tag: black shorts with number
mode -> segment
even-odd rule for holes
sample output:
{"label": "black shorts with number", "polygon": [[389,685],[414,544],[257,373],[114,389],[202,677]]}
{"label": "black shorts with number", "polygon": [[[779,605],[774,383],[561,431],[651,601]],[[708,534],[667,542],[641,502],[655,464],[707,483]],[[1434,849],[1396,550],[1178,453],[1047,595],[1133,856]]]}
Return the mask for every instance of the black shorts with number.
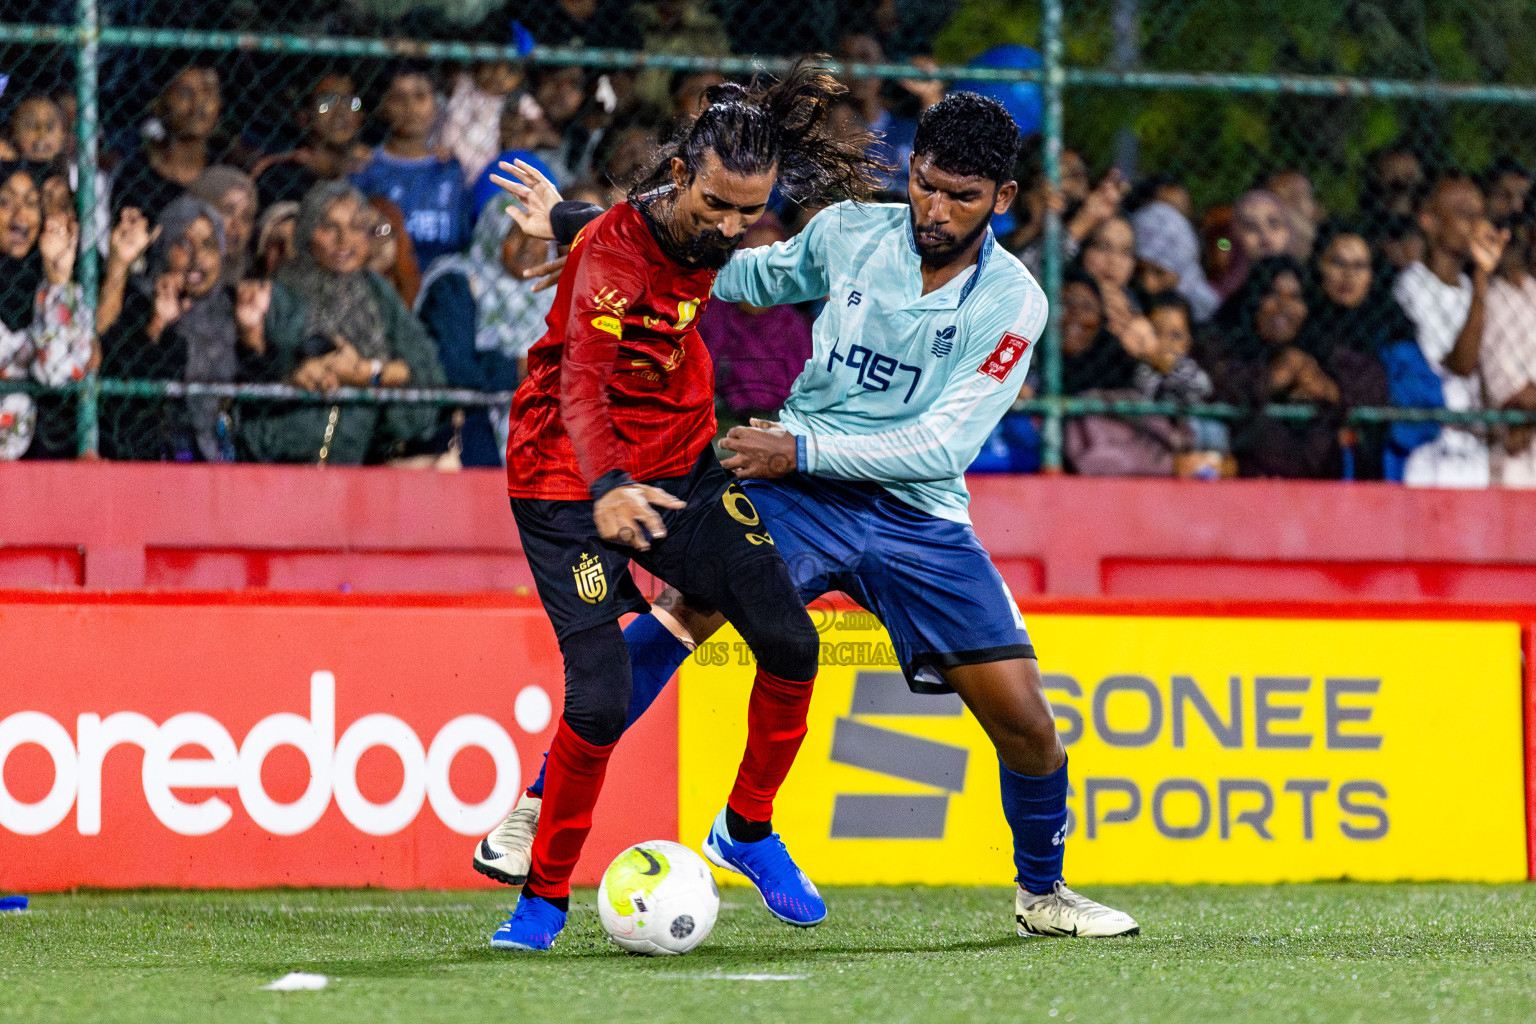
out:
{"label": "black shorts with number", "polygon": [[511,505],[538,592],[559,639],[649,607],[627,569],[630,559],[680,591],[695,610],[720,610],[740,628],[736,609],[746,608],[753,617],[776,611],[787,617],[805,615],[778,552],[750,500],[720,464],[711,447],[706,448],[687,476],[646,482],[687,502],[683,510],[657,509],[668,533],[644,552],[599,538],[593,516],[593,501],[512,498]]}

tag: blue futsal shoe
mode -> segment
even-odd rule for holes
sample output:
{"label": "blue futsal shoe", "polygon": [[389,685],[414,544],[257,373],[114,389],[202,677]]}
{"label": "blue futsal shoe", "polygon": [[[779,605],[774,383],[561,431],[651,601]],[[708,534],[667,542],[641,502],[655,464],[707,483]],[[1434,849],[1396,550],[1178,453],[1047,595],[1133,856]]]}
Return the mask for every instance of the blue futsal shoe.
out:
{"label": "blue futsal shoe", "polygon": [[567,914],[540,897],[524,894],[509,919],[499,926],[491,938],[490,945],[497,948],[541,951],[551,949],[555,939],[565,926]]}
{"label": "blue futsal shoe", "polygon": [[702,847],[706,858],[718,867],[743,875],[756,887],[770,913],[790,925],[809,928],[820,923],[827,917],[827,908],[815,885],[793,861],[777,832],[758,842],[737,842],[731,839],[726,825],[726,813],[722,809]]}

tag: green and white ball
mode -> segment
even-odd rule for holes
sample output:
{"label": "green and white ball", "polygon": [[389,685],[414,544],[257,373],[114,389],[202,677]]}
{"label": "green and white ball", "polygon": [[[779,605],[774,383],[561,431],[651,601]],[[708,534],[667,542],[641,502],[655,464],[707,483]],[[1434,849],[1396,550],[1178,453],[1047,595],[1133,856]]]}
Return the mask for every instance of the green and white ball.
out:
{"label": "green and white ball", "polygon": [[720,892],[705,861],[692,850],[677,843],[657,840],[640,843],[622,852],[605,871],[598,893],[599,918],[609,937],[624,950],[649,955],[674,955],[688,953],[708,936],[718,916]]}

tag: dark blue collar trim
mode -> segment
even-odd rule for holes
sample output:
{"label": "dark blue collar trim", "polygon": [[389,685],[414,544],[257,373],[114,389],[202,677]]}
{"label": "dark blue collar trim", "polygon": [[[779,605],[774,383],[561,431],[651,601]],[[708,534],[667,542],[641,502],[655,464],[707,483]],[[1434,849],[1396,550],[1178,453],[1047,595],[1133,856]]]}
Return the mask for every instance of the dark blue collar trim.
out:
{"label": "dark blue collar trim", "polygon": [[986,234],[978,253],[978,261],[971,277],[965,284],[957,301],[957,308],[963,304],[978,282],[987,261],[989,252],[995,242],[994,233],[989,225]]}

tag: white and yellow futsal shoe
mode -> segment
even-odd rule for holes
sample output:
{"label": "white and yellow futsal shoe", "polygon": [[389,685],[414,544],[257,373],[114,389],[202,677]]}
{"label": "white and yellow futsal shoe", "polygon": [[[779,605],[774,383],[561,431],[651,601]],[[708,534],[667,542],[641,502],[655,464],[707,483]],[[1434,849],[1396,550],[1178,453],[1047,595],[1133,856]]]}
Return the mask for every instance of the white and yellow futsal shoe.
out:
{"label": "white and yellow futsal shoe", "polygon": [[1018,935],[1022,937],[1109,937],[1138,935],[1140,930],[1138,923],[1128,914],[1102,905],[1075,892],[1058,879],[1049,893],[1036,895],[1018,887],[1016,891],[1016,918]]}
{"label": "white and yellow futsal shoe", "polygon": [[531,863],[531,849],[537,830],[542,800],[524,792],[505,820],[477,845],[474,856],[474,870],[499,882],[512,885],[522,885],[526,880]]}

